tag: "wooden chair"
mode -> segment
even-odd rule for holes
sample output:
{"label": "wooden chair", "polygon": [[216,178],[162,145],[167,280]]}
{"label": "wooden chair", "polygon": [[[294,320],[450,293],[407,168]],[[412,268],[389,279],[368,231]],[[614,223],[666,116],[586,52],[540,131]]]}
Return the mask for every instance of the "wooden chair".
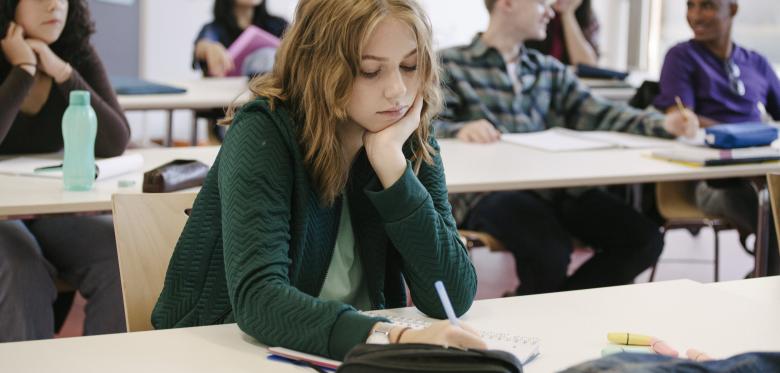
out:
{"label": "wooden chair", "polygon": [[153,329],[151,322],[151,313],[162,289],[167,268],[176,243],[188,218],[187,212],[192,206],[197,193],[162,193],[160,194],[117,194],[113,196],[113,213],[120,273],[127,328],[128,332]]}
{"label": "wooden chair", "polygon": [[470,250],[477,247],[486,247],[493,252],[506,250],[505,246],[501,242],[491,235],[487,233],[467,230],[459,230],[459,233],[464,240],[467,247]]}
{"label": "wooden chair", "polygon": [[[673,229],[688,229],[694,232],[703,227],[710,227],[714,230],[715,238],[714,273],[714,279],[717,283],[719,279],[719,231],[733,229],[727,223],[720,218],[706,215],[696,206],[694,192],[695,182],[684,181],[682,182],[659,182],[655,184],[656,208],[666,222],[663,227],[664,232]],[[660,86],[658,82],[645,80],[637,91],[635,95],[629,102],[630,106],[639,109],[647,109],[660,92]],[[657,263],[652,268],[649,282],[653,281],[655,276]]]}
{"label": "wooden chair", "polygon": [[[673,229],[697,229],[703,227],[711,227],[714,232],[714,281],[719,281],[719,251],[720,247],[719,232],[733,228],[721,218],[707,215],[698,208],[695,203],[695,182],[683,181],[679,182],[662,182],[656,183],[656,202],[659,213],[666,221],[663,227],[664,232]],[[657,264],[651,269],[650,282],[654,280]]]}

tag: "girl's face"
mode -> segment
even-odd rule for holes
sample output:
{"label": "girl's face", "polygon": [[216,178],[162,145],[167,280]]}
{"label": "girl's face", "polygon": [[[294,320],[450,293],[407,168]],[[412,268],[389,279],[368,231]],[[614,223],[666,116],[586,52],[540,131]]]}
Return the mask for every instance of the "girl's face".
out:
{"label": "girl's face", "polygon": [[25,38],[29,38],[38,39],[48,44],[54,43],[60,36],[65,26],[68,10],[68,0],[20,0],[16,9],[15,18],[15,22],[23,27],[25,32]]}
{"label": "girl's face", "polygon": [[350,119],[366,130],[372,132],[379,132],[401,119],[413,103],[420,89],[420,77],[417,70],[417,42],[413,32],[406,24],[389,17],[380,22],[366,42],[361,58],[359,75],[354,81],[347,110]]}

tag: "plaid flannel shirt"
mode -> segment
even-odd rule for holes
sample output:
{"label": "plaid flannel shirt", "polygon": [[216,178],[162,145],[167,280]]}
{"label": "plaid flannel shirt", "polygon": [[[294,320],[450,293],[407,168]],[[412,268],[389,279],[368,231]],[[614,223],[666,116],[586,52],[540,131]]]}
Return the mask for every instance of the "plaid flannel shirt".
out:
{"label": "plaid flannel shirt", "polygon": [[[501,133],[517,133],[541,131],[553,127],[563,127],[576,130],[607,130],[662,137],[673,137],[663,129],[664,116],[656,111],[640,111],[591,94],[589,88],[579,81],[562,63],[551,57],[530,49],[522,48],[516,70],[521,92],[516,93],[504,59],[497,50],[484,44],[479,33],[470,45],[446,49],[440,52],[443,69],[443,82],[445,86],[445,108],[433,124],[436,136],[443,138],[454,137],[467,122],[482,119],[489,120]],[[468,212],[476,204],[484,193],[453,194],[450,199],[456,219],[460,225]]]}

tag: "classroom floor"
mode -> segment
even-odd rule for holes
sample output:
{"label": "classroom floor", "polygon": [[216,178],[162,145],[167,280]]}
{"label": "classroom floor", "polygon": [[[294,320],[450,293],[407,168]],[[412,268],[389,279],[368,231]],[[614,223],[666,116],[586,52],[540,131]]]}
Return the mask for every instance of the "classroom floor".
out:
{"label": "classroom floor", "polygon": [[[659,263],[656,275],[656,281],[680,279],[686,278],[705,283],[713,281],[713,261],[714,249],[713,232],[709,229],[702,229],[698,236],[692,236],[687,230],[674,230],[667,233],[665,247]],[[509,253],[492,253],[485,249],[476,249],[471,252],[480,279],[477,294],[477,299],[486,299],[500,297],[506,292],[515,288],[518,283],[514,271],[514,262]],[[720,277],[721,281],[742,279],[753,267],[753,257],[749,255],[741,248],[736,231],[725,231],[720,233],[721,244]],[[81,335],[84,317],[84,299],[78,296],[67,320],[58,337],[69,337]],[[578,250],[573,254],[571,269],[575,268],[590,257],[590,251]],[[636,282],[647,282],[649,278],[649,270],[637,277]]]}

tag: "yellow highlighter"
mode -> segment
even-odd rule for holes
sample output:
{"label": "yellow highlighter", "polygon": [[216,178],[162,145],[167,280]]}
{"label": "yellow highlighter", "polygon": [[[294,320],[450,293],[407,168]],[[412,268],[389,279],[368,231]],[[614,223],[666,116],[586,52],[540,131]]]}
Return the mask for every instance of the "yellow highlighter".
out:
{"label": "yellow highlighter", "polygon": [[607,339],[611,342],[617,344],[625,345],[646,346],[652,346],[654,338],[649,336],[631,333],[617,332],[611,332],[607,334]]}

